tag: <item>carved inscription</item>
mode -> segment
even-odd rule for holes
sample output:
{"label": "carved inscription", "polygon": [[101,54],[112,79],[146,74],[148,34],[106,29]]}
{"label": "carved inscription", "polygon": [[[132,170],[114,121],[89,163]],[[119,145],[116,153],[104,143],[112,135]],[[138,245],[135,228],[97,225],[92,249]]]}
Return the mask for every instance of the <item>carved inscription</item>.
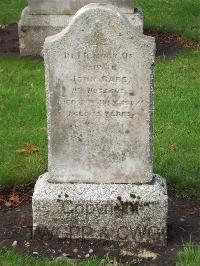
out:
{"label": "carved inscription", "polygon": [[[130,82],[127,77],[123,76],[113,76],[101,75],[103,76],[96,78],[98,77],[92,76],[76,76],[68,77],[70,76],[65,76],[66,80],[73,81],[73,82],[79,84],[77,83],[86,82],[84,83],[97,82],[108,83],[129,84]],[[104,69],[103,66],[102,69]]]}
{"label": "carved inscription", "polygon": [[121,53],[113,53],[112,51],[103,49],[99,49],[98,53],[92,50],[89,52],[84,52],[80,51],[74,52],[70,52],[66,51],[64,54],[64,58],[67,59],[85,60],[86,59],[98,59],[117,58],[127,60],[133,57],[133,54],[126,51],[125,51]]}
{"label": "carved inscription", "polygon": [[87,75],[78,75],[75,73],[69,74],[65,76],[65,83],[57,79],[61,92],[61,96],[58,103],[64,109],[66,118],[70,116],[79,117],[98,116],[116,118],[114,117],[128,118],[133,119],[135,114],[131,107],[143,104],[142,99],[135,99],[135,92],[131,81],[132,77],[123,75],[118,75],[120,68],[120,64],[115,62],[112,64],[107,64],[103,62],[96,64],[92,64],[91,60],[104,60],[108,58],[124,60],[125,61],[132,58],[132,54],[125,51],[121,53],[114,53],[110,51],[100,49],[97,53],[92,50],[90,52],[84,52],[80,51],[74,52],[64,52],[64,58],[72,63],[78,60],[84,65],[87,70]]}
{"label": "carved inscription", "polygon": [[[98,229],[87,225],[83,226],[77,226],[73,224],[65,224],[65,236],[62,232],[62,241],[66,239],[70,240],[78,238],[79,239],[88,239],[95,238],[97,234],[100,239],[112,240],[116,240],[125,242],[138,243],[146,243],[145,238],[150,239],[158,244],[165,241],[164,236],[167,230],[163,227],[155,226],[145,226],[141,227],[123,226],[117,226],[114,235],[109,227],[99,227]],[[59,228],[52,226],[51,231],[41,225],[35,228],[29,227],[28,228],[35,231],[33,239],[44,240],[52,240],[54,239],[58,241],[57,235],[59,235],[59,231],[63,232],[63,227]],[[56,222],[58,219],[51,219]]]}

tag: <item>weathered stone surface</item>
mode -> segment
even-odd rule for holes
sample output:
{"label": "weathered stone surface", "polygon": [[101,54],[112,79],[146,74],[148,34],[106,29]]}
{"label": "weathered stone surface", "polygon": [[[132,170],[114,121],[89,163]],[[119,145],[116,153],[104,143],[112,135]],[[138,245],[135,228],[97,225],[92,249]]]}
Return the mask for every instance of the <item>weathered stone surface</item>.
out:
{"label": "weathered stone surface", "polygon": [[133,13],[133,1],[131,0],[91,0],[40,0],[29,0],[30,15],[31,14],[41,14],[60,15],[72,15],[76,13],[79,9],[88,4],[93,3],[101,3],[105,4],[108,3],[116,5],[121,8],[122,8],[125,13]]}
{"label": "weathered stone surface", "polygon": [[119,241],[127,243],[129,247],[136,247],[142,245],[142,247],[148,246],[164,245],[166,241],[167,198],[167,191],[165,181],[162,177],[156,175],[152,184],[135,185],[133,184],[52,184],[48,182],[48,173],[40,177],[36,184],[33,196],[33,223],[34,229],[39,228],[39,230],[45,229],[46,233],[60,238],[79,239],[101,239]]}
{"label": "weathered stone surface", "polygon": [[49,157],[49,173],[51,182],[111,183],[143,183],[152,181],[152,123],[153,101],[153,84],[152,84],[155,43],[153,38],[145,36],[134,31],[126,16],[122,14],[118,8],[111,5],[90,4],[79,11],[75,16],[68,27],[60,33],[46,39],[44,46],[44,56],[46,68],[46,78],[48,111]]}
{"label": "weathered stone surface", "polygon": [[166,242],[167,192],[165,180],[160,176],[152,174],[152,146],[153,74],[152,67],[154,60],[154,52],[155,46],[154,39],[147,37],[135,30],[125,15],[115,6],[92,4],[81,9],[70,22],[68,27],[58,34],[46,39],[44,47],[44,54],[46,74],[49,151],[49,172],[41,176],[36,184],[33,196],[33,225],[35,236],[48,238],[89,239],[116,241],[122,249],[119,254],[130,254],[140,259],[152,255],[156,246],[163,246]]}
{"label": "weathered stone surface", "polygon": [[41,53],[44,42],[46,37],[53,35],[63,30],[69,23],[69,22],[72,18],[72,16],[49,15],[43,16],[45,15],[30,15],[29,10],[28,8],[25,8],[22,13],[21,20],[19,21],[18,28],[20,48],[20,55],[23,56],[33,55],[34,56],[41,56]]}
{"label": "weathered stone surface", "polygon": [[[73,17],[73,15],[46,15],[30,14],[30,9],[27,7],[23,10],[20,21],[18,25],[19,38],[20,48],[20,52],[21,56],[26,56],[30,55],[37,56],[42,56],[42,48],[46,37],[54,35],[62,31],[69,23],[69,22]],[[140,10],[136,9],[135,13],[128,13],[127,16],[135,31],[143,32],[143,15]]]}

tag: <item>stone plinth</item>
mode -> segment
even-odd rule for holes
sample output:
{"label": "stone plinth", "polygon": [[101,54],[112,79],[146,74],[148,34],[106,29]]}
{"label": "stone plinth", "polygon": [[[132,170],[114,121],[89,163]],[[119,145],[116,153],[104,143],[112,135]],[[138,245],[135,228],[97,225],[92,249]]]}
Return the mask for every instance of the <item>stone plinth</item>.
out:
{"label": "stone plinth", "polygon": [[76,239],[92,239],[111,240],[126,243],[127,247],[133,250],[137,250],[140,246],[149,248],[151,246],[163,246],[166,242],[167,196],[167,192],[165,180],[157,174],[151,184],[140,185],[128,184],[53,184],[48,182],[48,172],[38,179],[33,197],[33,221],[34,231],[37,228],[45,228],[45,232],[49,232],[54,236],[59,238]]}
{"label": "stone plinth", "polygon": [[[20,54],[23,56],[33,55],[34,56],[42,56],[42,48],[46,37],[53,35],[60,32],[62,30],[69,24],[69,22],[73,17],[76,11],[86,3],[95,2],[90,0],[84,1],[75,1],[65,0],[61,1],[31,0],[28,7],[23,10],[18,26],[20,49]],[[133,4],[128,0],[123,1],[115,1],[115,3],[119,5],[125,14],[126,13],[129,20],[135,30],[142,32],[143,28],[143,15],[141,11],[137,9],[134,10]],[[112,2],[114,1],[107,0],[107,2]]]}

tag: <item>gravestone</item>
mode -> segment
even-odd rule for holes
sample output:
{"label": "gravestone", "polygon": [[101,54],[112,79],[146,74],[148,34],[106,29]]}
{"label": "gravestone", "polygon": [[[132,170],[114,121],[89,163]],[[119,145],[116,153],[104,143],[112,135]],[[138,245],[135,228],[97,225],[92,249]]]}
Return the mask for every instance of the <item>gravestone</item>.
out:
{"label": "gravestone", "polygon": [[143,16],[141,11],[133,6],[133,0],[113,0],[115,1],[107,0],[92,0],[94,1],[88,0],[29,0],[28,6],[22,11],[21,19],[18,26],[20,49],[20,53],[22,56],[33,55],[41,55],[41,53],[45,38],[52,35],[58,33],[67,26],[74,15],[80,8],[87,4],[92,3],[100,2],[105,3],[111,3],[116,5],[120,7],[124,13],[126,13],[128,18],[135,29],[142,32],[143,24]]}
{"label": "gravestone", "polygon": [[152,138],[153,94],[153,68],[155,52],[155,40],[134,30],[126,15],[121,12],[119,8],[108,4],[89,4],[78,11],[68,26],[60,33],[45,40],[44,53],[46,76],[48,127],[48,172],[41,176],[36,183],[33,198],[33,221],[34,231],[38,228],[46,228],[54,236],[59,238],[80,239],[92,239],[122,242],[128,248],[133,250],[136,256],[141,250],[141,246],[150,251],[152,247],[165,245],[166,235],[167,201],[167,193],[165,180],[161,177],[152,173]]}
{"label": "gravestone", "polygon": [[[49,15],[56,14],[65,15],[65,14],[69,15],[69,14],[73,15],[82,7],[90,3],[91,3],[91,0],[67,0],[69,1],[63,0],[31,0],[29,1],[30,13],[33,14],[51,14]],[[99,3],[101,2],[105,4],[106,3],[111,3],[118,6],[119,7],[126,13],[130,13],[134,12],[131,10],[133,7],[133,1],[131,0],[105,0],[101,1],[97,0],[92,0],[92,4],[93,3]]]}

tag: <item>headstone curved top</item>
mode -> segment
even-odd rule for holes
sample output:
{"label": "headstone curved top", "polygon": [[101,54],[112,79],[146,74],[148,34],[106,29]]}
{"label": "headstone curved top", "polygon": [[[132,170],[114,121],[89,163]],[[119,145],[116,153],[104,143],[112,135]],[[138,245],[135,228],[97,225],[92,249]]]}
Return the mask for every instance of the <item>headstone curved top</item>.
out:
{"label": "headstone curved top", "polygon": [[114,5],[90,4],[78,11],[66,29],[56,35],[46,38],[43,51],[45,60],[46,74],[48,120],[49,152],[49,174],[51,182],[107,183],[145,183],[152,181],[152,123],[153,101],[153,88],[152,83],[153,75],[152,66],[154,61],[155,43],[153,38],[145,36],[135,31],[125,15]]}
{"label": "headstone curved top", "polygon": [[61,14],[67,15],[74,14],[81,8],[86,5],[91,3],[101,3],[101,2],[106,4],[108,3],[116,5],[121,8],[126,13],[133,13],[133,8],[134,8],[132,0],[91,0],[41,0],[29,0],[29,6],[31,15],[32,14]]}

